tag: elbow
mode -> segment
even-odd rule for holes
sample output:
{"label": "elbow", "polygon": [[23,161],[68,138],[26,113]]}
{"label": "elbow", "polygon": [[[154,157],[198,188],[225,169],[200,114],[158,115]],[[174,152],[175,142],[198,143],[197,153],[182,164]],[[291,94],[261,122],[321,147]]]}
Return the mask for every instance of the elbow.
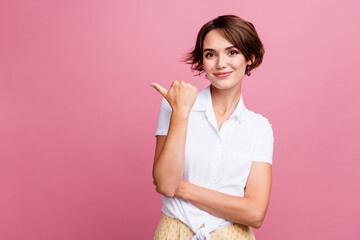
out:
{"label": "elbow", "polygon": [[174,190],[168,187],[158,186],[157,185],[156,190],[157,192],[162,195],[168,198],[173,198],[175,194],[175,191],[172,191]]}
{"label": "elbow", "polygon": [[162,195],[168,198],[173,198],[175,195],[176,189],[168,184],[167,184],[163,182],[157,183],[159,182],[154,181],[154,185],[156,186],[156,192],[157,192]]}
{"label": "elbow", "polygon": [[249,224],[249,226],[254,227],[252,228],[259,229],[261,227],[265,217],[265,213],[263,211],[259,211],[257,210],[253,212],[252,220]]}
{"label": "elbow", "polygon": [[249,225],[253,228],[258,229],[262,226],[262,221],[255,221],[257,222],[253,222],[252,225]]}

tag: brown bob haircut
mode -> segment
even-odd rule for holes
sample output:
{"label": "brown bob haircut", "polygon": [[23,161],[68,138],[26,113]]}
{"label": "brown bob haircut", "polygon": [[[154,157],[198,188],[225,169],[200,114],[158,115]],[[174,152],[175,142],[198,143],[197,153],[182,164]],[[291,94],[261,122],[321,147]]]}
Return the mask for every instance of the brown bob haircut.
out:
{"label": "brown bob haircut", "polygon": [[208,32],[214,29],[218,29],[228,41],[232,43],[245,57],[246,61],[251,61],[251,65],[247,65],[245,74],[249,76],[252,69],[258,67],[261,63],[265,52],[264,47],[257,33],[253,24],[235,15],[223,15],[212,20],[205,24],[200,30],[197,36],[196,44],[191,52],[186,54],[183,61],[191,65],[191,69],[198,72],[197,76],[201,74],[205,71],[201,66],[203,59],[203,42]]}

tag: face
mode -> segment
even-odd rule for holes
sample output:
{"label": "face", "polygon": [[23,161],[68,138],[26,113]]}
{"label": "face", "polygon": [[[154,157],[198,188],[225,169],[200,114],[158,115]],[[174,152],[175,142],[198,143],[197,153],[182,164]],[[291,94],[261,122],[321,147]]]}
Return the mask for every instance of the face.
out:
{"label": "face", "polygon": [[246,65],[251,63],[251,61],[246,61],[244,55],[227,40],[222,34],[219,30],[215,29],[207,33],[204,40],[203,45],[203,62],[201,66],[205,70],[207,77],[213,86],[219,89],[241,88],[241,83],[246,69]]}

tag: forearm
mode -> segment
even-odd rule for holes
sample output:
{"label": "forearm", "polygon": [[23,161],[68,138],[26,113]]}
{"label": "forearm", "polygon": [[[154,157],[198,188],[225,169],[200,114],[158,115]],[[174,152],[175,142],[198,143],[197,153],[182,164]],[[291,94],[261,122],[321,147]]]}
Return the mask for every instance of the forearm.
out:
{"label": "forearm", "polygon": [[210,213],[221,218],[237,223],[247,225],[258,229],[261,225],[266,212],[266,207],[264,210],[254,199],[243,197],[234,196],[226,194],[220,192],[195,185],[187,182],[181,181],[177,190],[175,196],[191,202],[194,205],[205,211]]}
{"label": "forearm", "polygon": [[183,176],[184,165],[184,161],[186,138],[187,129],[189,114],[178,111],[173,111],[171,116],[168,133],[162,150],[156,161],[154,163],[153,174],[154,182],[157,188],[158,192],[168,197],[173,197]]}

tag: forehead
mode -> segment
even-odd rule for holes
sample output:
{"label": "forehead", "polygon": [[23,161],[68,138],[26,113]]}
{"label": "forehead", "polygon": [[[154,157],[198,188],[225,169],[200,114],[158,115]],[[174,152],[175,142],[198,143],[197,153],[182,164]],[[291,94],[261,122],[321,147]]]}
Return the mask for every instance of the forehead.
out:
{"label": "forehead", "polygon": [[227,40],[221,32],[217,29],[212,29],[214,30],[209,31],[205,37],[203,43],[204,50],[205,48],[220,49],[224,49],[228,47],[233,45],[232,43]]}

